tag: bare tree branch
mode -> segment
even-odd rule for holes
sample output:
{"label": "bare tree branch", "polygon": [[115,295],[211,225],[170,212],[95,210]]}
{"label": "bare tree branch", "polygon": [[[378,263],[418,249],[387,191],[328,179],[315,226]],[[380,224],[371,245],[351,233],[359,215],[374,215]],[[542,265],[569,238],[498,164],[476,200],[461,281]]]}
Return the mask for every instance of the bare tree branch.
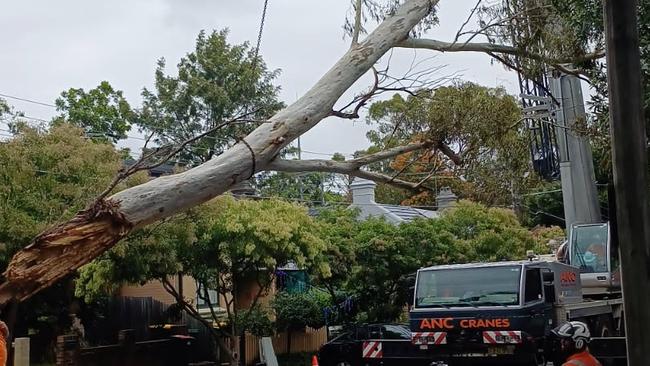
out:
{"label": "bare tree branch", "polygon": [[[244,114],[228,121],[218,124],[212,128],[204,132],[184,141],[175,147],[165,146],[160,147],[148,153],[142,155],[136,162],[125,169],[121,169],[109,185],[103,192],[99,194],[95,200],[96,203],[102,200],[121,182],[130,176],[140,171],[150,170],[160,166],[168,161],[174,156],[186,148],[186,146],[197,141],[222,128],[234,123],[242,123],[238,118],[243,118],[258,112],[260,108]],[[172,150],[155,163],[144,164],[149,160],[155,157],[160,153],[170,149]],[[142,151],[144,151],[154,134],[153,132],[146,140]]]}
{"label": "bare tree branch", "polygon": [[362,170],[353,163],[349,162],[341,162],[326,160],[275,160],[269,166],[269,170],[288,172],[306,172],[310,171],[327,172],[344,174],[372,180],[377,182],[386,183],[403,189],[423,191],[424,190],[431,190],[426,187],[419,186],[415,183],[404,181],[384,174],[366,171]]}
{"label": "bare tree branch", "polygon": [[472,9],[470,13],[463,24],[462,24],[457,33],[453,42],[455,44],[463,33],[464,28],[465,28],[472,18],[477,11],[479,7],[482,2],[482,0],[478,0],[474,7]]}
{"label": "bare tree branch", "polygon": [[463,160],[462,157],[455,152],[446,144],[442,143],[438,143],[437,145],[436,143],[436,148],[451,160],[455,165],[459,166],[463,164]]}
{"label": "bare tree branch", "polygon": [[418,183],[414,183],[402,180],[396,179],[399,174],[391,176],[380,173],[372,172],[361,170],[364,166],[410,152],[431,147],[434,147],[449,158],[457,165],[461,165],[463,162],[462,158],[447,145],[441,142],[435,143],[430,141],[426,141],[397,147],[390,149],[367,155],[352,160],[339,162],[340,161],[313,159],[315,160],[292,160],[276,159],[271,162],[268,168],[270,170],[289,172],[304,172],[313,171],[337,173],[350,175],[373,180],[378,182],[390,184],[397,187],[416,191],[429,190],[431,189],[421,186],[428,178]]}
{"label": "bare tree branch", "polygon": [[555,65],[573,63],[580,63],[598,59],[605,56],[605,51],[601,50],[580,57],[572,58],[560,59],[549,57],[512,46],[488,43],[467,43],[463,44],[453,43],[430,39],[420,39],[410,38],[400,43],[395,47],[417,49],[426,49],[443,52],[467,52],[496,53],[505,54],[523,57]]}
{"label": "bare tree branch", "polygon": [[429,140],[425,142],[413,143],[408,145],[400,146],[386,150],[371,154],[365,155],[347,162],[352,163],[359,167],[400,155],[406,153],[417,150],[433,146],[435,144]]}
{"label": "bare tree branch", "polygon": [[362,3],[362,0],[356,0],[355,7],[355,21],[352,38],[352,46],[358,45],[358,41],[361,28]]}

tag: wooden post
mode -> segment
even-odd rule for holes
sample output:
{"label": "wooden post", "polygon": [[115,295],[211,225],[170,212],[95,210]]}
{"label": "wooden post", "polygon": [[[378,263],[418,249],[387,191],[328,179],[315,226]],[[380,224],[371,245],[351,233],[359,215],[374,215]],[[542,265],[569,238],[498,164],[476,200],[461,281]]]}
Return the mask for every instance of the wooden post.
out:
{"label": "wooden post", "polygon": [[75,335],[65,335],[63,336],[58,336],[57,339],[56,362],[56,366],[74,366],[78,365],[79,361],[79,346],[78,337]]}
{"label": "wooden post", "polygon": [[133,356],[135,352],[135,332],[132,328],[118,331],[118,344],[120,345],[121,361],[121,365],[125,366],[134,364]]}
{"label": "wooden post", "polygon": [[636,0],[605,0],[604,5],[610,111],[610,123],[612,143],[614,182],[616,192],[618,232],[625,309],[628,365],[633,366],[643,366],[648,364],[648,352],[650,348],[650,244],[650,211],[649,213],[645,123],[642,99],[642,93]]}
{"label": "wooden post", "polygon": [[26,337],[23,337],[14,339],[14,366],[30,366],[30,338]]}

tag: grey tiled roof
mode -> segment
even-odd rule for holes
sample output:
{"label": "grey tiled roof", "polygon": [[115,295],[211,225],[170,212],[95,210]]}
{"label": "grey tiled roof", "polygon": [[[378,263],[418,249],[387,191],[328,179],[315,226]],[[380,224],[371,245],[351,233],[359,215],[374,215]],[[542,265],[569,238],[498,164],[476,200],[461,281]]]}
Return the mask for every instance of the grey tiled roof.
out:
{"label": "grey tiled roof", "polygon": [[387,210],[391,213],[397,216],[401,219],[405,221],[411,221],[417,218],[434,218],[438,216],[438,213],[435,211],[425,210],[407,206],[390,205],[382,204],[378,205],[382,207]]}

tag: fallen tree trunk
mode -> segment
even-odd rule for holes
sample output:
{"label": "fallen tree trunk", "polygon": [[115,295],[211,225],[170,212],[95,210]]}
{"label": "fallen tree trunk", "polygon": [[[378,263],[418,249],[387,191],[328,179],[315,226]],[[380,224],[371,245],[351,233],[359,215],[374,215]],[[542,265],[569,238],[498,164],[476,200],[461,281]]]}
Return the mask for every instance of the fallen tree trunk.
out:
{"label": "fallen tree trunk", "polygon": [[51,229],[40,235],[28,246],[15,255],[5,273],[6,280],[0,287],[0,303],[5,304],[12,299],[24,300],[87,263],[111,247],[135,228],[143,226],[200,204],[226,191],[235,184],[250,177],[256,172],[264,170],[279,151],[330,114],[335,103],[346,90],[365,73],[391,48],[407,38],[410,31],[433,9],[438,0],[409,0],[390,17],[384,21],[362,42],[353,46],[306,94],[293,104],[277,114],[223,154],[195,168],[176,175],[161,177],[141,185],[124,190],[98,203],[93,207],[76,215],[72,220]]}

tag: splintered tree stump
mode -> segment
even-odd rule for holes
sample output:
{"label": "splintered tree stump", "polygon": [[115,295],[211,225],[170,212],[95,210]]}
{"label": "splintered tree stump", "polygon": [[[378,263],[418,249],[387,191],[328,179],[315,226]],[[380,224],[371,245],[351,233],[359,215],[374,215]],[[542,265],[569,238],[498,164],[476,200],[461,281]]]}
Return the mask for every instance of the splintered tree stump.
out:
{"label": "splintered tree stump", "polygon": [[37,292],[52,285],[59,280],[95,258],[110,248],[130,232],[132,226],[117,209],[117,205],[109,201],[100,201],[90,208],[77,214],[74,218],[67,222],[52,228],[35,238],[33,242],[15,255],[9,265],[4,275],[6,280],[0,287],[0,302],[5,303],[12,298],[19,301],[25,300]]}

